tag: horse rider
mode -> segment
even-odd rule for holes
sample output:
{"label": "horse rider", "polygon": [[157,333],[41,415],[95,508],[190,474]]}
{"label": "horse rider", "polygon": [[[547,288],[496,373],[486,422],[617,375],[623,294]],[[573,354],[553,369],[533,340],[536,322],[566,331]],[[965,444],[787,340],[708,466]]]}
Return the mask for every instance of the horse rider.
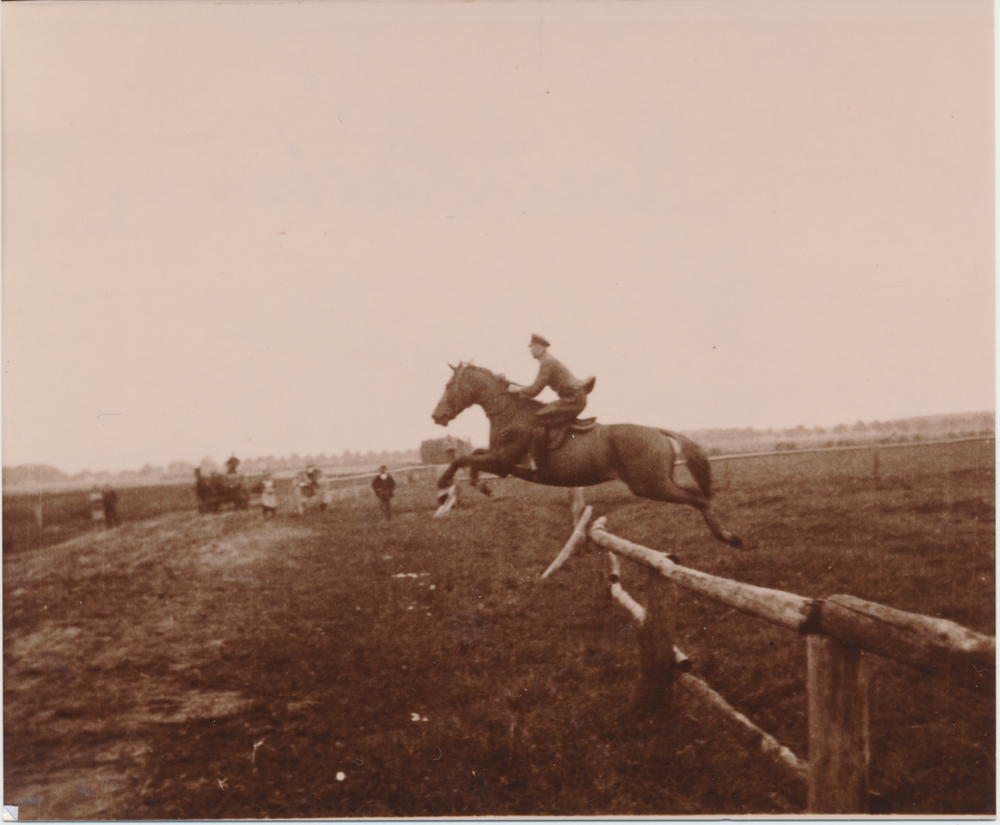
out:
{"label": "horse rider", "polygon": [[587,402],[586,382],[578,381],[564,364],[549,353],[550,343],[540,335],[532,334],[529,347],[532,356],[539,361],[539,371],[534,383],[525,387],[513,385],[508,390],[525,398],[535,398],[544,388],[549,387],[557,393],[558,399],[544,405],[535,415],[538,427],[534,428],[530,449],[532,470],[537,472],[546,457],[547,428],[571,423],[585,409]]}

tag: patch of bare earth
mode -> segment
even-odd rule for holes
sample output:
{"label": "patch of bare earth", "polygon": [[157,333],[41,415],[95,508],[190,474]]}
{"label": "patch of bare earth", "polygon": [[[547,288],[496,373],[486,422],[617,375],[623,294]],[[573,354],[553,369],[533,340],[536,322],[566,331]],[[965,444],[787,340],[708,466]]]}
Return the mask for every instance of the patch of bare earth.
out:
{"label": "patch of bare earth", "polygon": [[314,536],[307,526],[267,523],[245,512],[214,515],[173,514],[75,538],[69,542],[4,559],[4,654],[5,804],[18,805],[20,819],[80,819],[115,818],[116,809],[143,792],[137,785],[146,762],[166,755],[153,753],[142,735],[153,726],[197,719],[221,720],[246,709],[253,701],[236,691],[215,689],[201,677],[201,670],[225,658],[228,641],[218,637],[212,614],[229,606],[236,585],[257,586],[275,563],[292,566],[295,545]]}

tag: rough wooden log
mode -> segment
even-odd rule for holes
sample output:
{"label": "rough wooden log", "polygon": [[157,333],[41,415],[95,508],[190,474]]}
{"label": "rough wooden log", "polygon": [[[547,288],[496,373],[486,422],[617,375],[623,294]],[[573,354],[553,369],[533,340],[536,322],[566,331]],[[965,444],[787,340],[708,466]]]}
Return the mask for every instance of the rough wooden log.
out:
{"label": "rough wooden log", "polygon": [[821,603],[819,625],[823,631],[839,639],[858,645],[860,649],[901,662],[924,672],[951,676],[954,683],[973,689],[995,690],[996,642],[994,637],[981,634],[950,621],[910,613],[847,595],[835,595]]}
{"label": "rough wooden log", "polygon": [[584,495],[584,488],[578,487],[572,489],[570,493],[570,512],[573,526],[577,525],[586,505]]}
{"label": "rough wooden log", "polygon": [[[622,586],[620,582],[620,564],[613,552],[609,552],[612,569],[612,580],[611,591],[612,595],[632,616],[635,621],[640,624],[646,620],[646,609],[634,599]],[[682,672],[689,672],[692,667],[692,661],[686,654],[675,645],[673,648],[674,666]]]}
{"label": "rough wooden log", "polygon": [[809,786],[807,809],[811,814],[863,814],[867,812],[869,763],[868,706],[867,681],[862,654],[858,647],[828,636],[809,635],[808,642]]}
{"label": "rough wooden log", "polygon": [[718,577],[675,564],[667,555],[627,541],[607,532],[603,516],[594,522],[590,530],[590,538],[600,546],[653,568],[672,582],[714,600],[778,625],[803,632],[814,624],[814,602],[800,596]]}
{"label": "rough wooden log", "polygon": [[610,580],[612,584],[620,581],[622,572],[620,562],[617,556],[613,551],[609,551],[608,556],[610,563],[611,570],[610,573]]}
{"label": "rough wooden log", "polygon": [[680,672],[687,673],[692,669],[692,661],[687,655],[676,646],[673,649],[675,666]]}
{"label": "rough wooden log", "polygon": [[643,621],[639,623],[638,634],[640,648],[641,676],[636,689],[636,709],[650,719],[661,718],[672,704],[675,680],[674,611],[673,587],[652,569],[648,567],[645,572],[647,579],[646,596],[648,603]]}
{"label": "rough wooden log", "polygon": [[562,565],[578,547],[586,543],[587,539],[587,527],[593,512],[592,507],[586,506],[583,511],[567,543],[540,578],[545,579]]}
{"label": "rough wooden log", "polygon": [[636,622],[640,624],[645,621],[646,615],[646,611],[644,607],[633,599],[627,592],[618,581],[611,585],[611,596],[628,611]]}
{"label": "rough wooden log", "polygon": [[[721,713],[724,721],[740,740],[776,763],[787,772],[790,782],[804,799],[808,775],[808,765],[730,705],[705,682],[689,674],[693,664],[690,659],[678,646],[672,645],[672,680],[686,687],[693,696],[704,704]],[[620,562],[613,551],[608,554],[611,561],[611,592],[615,599],[627,609],[640,626],[645,622],[648,611],[625,591],[620,582],[621,572]]]}
{"label": "rough wooden log", "polygon": [[808,764],[800,759],[792,752],[734,708],[720,695],[702,680],[688,673],[682,673],[677,676],[679,686],[683,686],[692,696],[704,705],[714,711],[736,737],[746,746],[752,748],[775,764],[786,773],[790,782],[804,799],[805,798],[809,772]]}

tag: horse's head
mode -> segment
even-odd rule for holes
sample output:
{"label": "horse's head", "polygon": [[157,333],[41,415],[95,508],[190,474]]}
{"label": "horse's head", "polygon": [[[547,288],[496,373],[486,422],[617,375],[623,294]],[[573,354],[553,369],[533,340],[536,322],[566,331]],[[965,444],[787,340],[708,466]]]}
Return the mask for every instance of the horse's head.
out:
{"label": "horse's head", "polygon": [[473,404],[475,400],[463,378],[468,366],[462,362],[457,366],[448,365],[454,373],[446,386],[443,394],[432,414],[433,421],[438,425],[445,426],[459,414]]}
{"label": "horse's head", "polygon": [[449,364],[453,372],[452,378],[446,386],[444,394],[432,414],[435,423],[444,426],[466,409],[475,404],[480,404],[488,415],[505,405],[508,397],[507,388],[510,384],[507,379],[485,368],[469,363],[460,363],[457,367]]}

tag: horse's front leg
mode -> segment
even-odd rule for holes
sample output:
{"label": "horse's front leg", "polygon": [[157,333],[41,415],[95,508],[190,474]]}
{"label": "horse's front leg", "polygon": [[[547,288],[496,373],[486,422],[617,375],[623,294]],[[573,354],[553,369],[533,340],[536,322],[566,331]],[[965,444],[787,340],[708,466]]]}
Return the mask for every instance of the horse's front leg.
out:
{"label": "horse's front leg", "polygon": [[490,450],[478,449],[468,455],[457,457],[453,460],[438,482],[438,489],[445,489],[450,486],[455,474],[464,467],[469,467],[473,473],[488,472],[503,477],[509,475],[518,457],[516,450],[508,449]]}
{"label": "horse's front leg", "polygon": [[[493,491],[483,482],[481,483],[479,479],[479,470],[474,467],[469,467],[469,480],[470,486],[487,496],[491,496]],[[485,452],[485,450],[480,449],[472,452]]]}
{"label": "horse's front leg", "polygon": [[439,489],[445,489],[449,487],[455,474],[464,466],[462,463],[462,457],[456,457],[450,464],[438,481],[437,485]]}

